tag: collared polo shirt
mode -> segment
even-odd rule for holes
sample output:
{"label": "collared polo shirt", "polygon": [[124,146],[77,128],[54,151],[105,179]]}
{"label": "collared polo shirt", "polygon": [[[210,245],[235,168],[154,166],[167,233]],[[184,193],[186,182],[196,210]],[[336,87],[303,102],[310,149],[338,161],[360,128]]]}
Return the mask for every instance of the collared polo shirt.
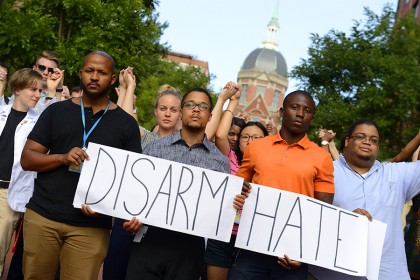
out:
{"label": "collared polo shirt", "polygon": [[236,175],[241,177],[249,182],[293,192],[305,195],[310,197],[314,197],[314,192],[334,193],[333,163],[331,157],[327,151],[308,139],[306,134],[299,142],[290,145],[278,134],[266,137],[252,141],[246,149],[243,157],[242,164]]}

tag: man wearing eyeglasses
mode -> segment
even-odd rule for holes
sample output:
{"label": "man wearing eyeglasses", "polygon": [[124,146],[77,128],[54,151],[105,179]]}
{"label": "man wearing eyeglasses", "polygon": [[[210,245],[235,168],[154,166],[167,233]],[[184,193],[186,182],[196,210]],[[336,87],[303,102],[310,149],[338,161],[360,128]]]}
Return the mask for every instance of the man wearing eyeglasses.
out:
{"label": "man wearing eyeglasses", "polygon": [[[403,233],[401,226],[401,215],[404,204],[420,192],[420,162],[382,163],[376,160],[381,142],[379,127],[372,119],[362,119],[353,123],[344,137],[342,145],[343,151],[338,160],[334,161],[334,180],[336,189],[333,204],[339,207],[367,216],[370,220],[374,218],[387,224],[387,229],[382,254],[379,275],[379,279],[410,279],[408,272],[405,253]],[[315,267],[311,267],[311,273],[318,279],[359,279],[354,277]],[[414,151],[420,144],[420,131],[411,143]]]}
{"label": "man wearing eyeglasses", "polygon": [[[134,242],[131,251],[126,279],[152,279],[195,280],[200,278],[204,264],[205,242],[203,237],[195,236],[156,227],[150,226],[140,243]],[[204,88],[193,88],[184,95],[181,103],[182,129],[174,134],[154,141],[145,147],[144,154],[177,162],[225,173],[230,173],[230,164],[228,158],[221,153],[207,138],[205,134],[206,125],[211,120],[212,102],[210,95]],[[130,227],[126,223],[125,228]]]}

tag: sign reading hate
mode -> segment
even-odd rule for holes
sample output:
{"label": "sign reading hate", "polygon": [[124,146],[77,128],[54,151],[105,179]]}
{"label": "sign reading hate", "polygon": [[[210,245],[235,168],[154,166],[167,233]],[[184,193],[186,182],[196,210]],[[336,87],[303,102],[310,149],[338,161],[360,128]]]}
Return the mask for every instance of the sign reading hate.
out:
{"label": "sign reading hate", "polygon": [[87,152],[91,160],[84,162],[73,204],[76,208],[81,208],[81,204],[86,204],[93,210],[100,213],[129,220],[134,216],[146,224],[181,232],[228,242],[230,238],[236,211],[233,206],[234,195],[241,193],[243,179],[231,175],[126,151],[106,146],[90,143]]}
{"label": "sign reading hate", "polygon": [[[377,221],[371,222],[365,217],[306,196],[260,185],[252,184],[252,190],[244,206],[235,246],[244,249],[275,256],[283,256],[287,254],[289,258],[306,263],[312,264],[348,274],[360,276],[368,276],[368,279],[378,279],[379,266],[386,229],[386,224]],[[379,241],[374,246],[369,246],[368,241],[373,237]]]}

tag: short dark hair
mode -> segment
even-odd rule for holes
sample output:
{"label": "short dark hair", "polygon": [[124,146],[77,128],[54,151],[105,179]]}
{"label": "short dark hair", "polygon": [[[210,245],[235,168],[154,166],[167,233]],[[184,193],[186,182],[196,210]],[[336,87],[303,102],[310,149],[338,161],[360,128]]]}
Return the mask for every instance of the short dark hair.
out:
{"label": "short dark hair", "polygon": [[0,60],[0,66],[7,69],[9,68],[8,64],[4,61],[2,60]]}
{"label": "short dark hair", "polygon": [[343,137],[340,144],[339,150],[342,152],[345,146],[345,139],[351,136],[356,128],[358,126],[364,124],[373,126],[377,129],[379,138],[381,138],[381,135],[380,130],[377,124],[374,120],[368,118],[364,118],[357,120],[352,123],[349,128],[345,135]]}
{"label": "short dark hair", "polygon": [[313,98],[309,92],[302,90],[296,90],[286,95],[283,101],[283,108],[287,102],[290,98],[291,96],[298,95],[302,95],[306,96],[312,100],[314,104],[314,110],[316,110],[316,107],[315,102]]}
{"label": "short dark hair", "polygon": [[245,123],[244,119],[236,117],[233,117],[232,121],[231,126],[234,125],[235,125],[241,128],[241,129],[246,125],[246,121]]}
{"label": "short dark hair", "polygon": [[79,86],[74,86],[76,87],[72,87],[70,91],[70,95],[72,92],[80,92],[81,91],[81,87]]}
{"label": "short dark hair", "polygon": [[96,50],[89,53],[89,54],[85,56],[83,63],[83,65],[84,65],[86,58],[90,56],[95,54],[103,56],[109,59],[112,63],[112,70],[111,68],[112,74],[115,74],[115,62],[113,58],[107,53],[103,51],[99,50]]}
{"label": "short dark hair", "polygon": [[190,89],[183,97],[180,104],[183,104],[185,100],[191,92],[199,92],[204,93],[208,97],[210,105],[210,112],[212,111],[213,105],[212,99],[210,94],[206,89],[198,87],[197,87]]}

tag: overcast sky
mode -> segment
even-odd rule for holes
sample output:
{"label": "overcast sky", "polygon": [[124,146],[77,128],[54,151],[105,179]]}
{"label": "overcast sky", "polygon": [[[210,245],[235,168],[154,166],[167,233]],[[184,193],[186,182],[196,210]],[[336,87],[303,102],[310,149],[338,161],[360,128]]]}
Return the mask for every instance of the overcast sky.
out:
{"label": "overcast sky", "polygon": [[[161,42],[169,45],[172,51],[193,55],[195,58],[209,62],[209,72],[218,77],[212,81],[213,88],[217,93],[229,80],[236,81],[238,73],[245,59],[250,52],[261,46],[262,41],[265,37],[268,23],[273,15],[277,0],[177,0],[161,0],[157,9],[159,16],[159,22],[168,22],[169,26],[164,32]],[[365,20],[364,7],[367,7],[379,15],[385,5],[389,4],[396,10],[397,1],[373,0],[364,0],[338,1],[329,0],[315,1],[311,0],[291,1],[279,0],[279,23],[280,27],[278,37],[279,51],[285,56],[289,72],[294,66],[299,64],[302,58],[307,58],[307,51],[310,44],[311,33],[325,34],[332,29],[348,32],[353,25],[355,20]],[[297,88],[296,81],[290,80],[287,92],[291,92]]]}

